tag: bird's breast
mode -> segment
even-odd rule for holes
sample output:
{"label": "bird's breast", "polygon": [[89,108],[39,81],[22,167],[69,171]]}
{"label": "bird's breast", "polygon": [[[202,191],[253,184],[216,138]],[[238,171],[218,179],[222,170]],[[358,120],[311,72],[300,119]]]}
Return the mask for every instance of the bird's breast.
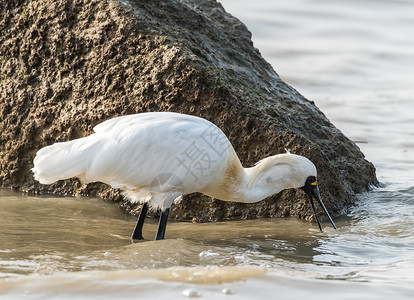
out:
{"label": "bird's breast", "polygon": [[232,201],[239,202],[242,196],[242,190],[241,188],[243,184],[244,180],[244,170],[238,158],[233,149],[231,154],[226,162],[222,172],[201,192],[212,197],[225,201]]}

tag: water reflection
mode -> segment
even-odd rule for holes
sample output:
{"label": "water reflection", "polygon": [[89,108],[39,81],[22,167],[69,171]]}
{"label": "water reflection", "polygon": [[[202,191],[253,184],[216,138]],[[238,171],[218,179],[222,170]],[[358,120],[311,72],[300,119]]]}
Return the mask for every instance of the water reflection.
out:
{"label": "water reflection", "polygon": [[[343,225],[341,234],[332,235],[325,239],[320,239],[320,245],[315,250],[322,253],[313,257],[315,261],[325,263],[331,261],[338,261],[341,266],[352,268],[356,266],[364,266],[369,269],[388,266],[398,264],[402,261],[408,261],[409,265],[413,264],[414,260],[413,252],[414,248],[414,207],[413,203],[414,197],[413,189],[404,187],[398,190],[399,183],[396,186],[388,185],[361,196],[361,201],[359,205],[353,209],[349,215],[350,220]],[[414,274],[411,272],[411,279],[414,279]]]}

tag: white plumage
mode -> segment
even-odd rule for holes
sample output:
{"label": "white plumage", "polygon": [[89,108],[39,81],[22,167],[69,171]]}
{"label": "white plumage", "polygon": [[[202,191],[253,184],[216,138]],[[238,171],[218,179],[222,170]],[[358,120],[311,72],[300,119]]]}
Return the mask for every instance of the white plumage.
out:
{"label": "white plumage", "polygon": [[157,113],[144,113],[119,117],[104,122],[96,126],[93,135],[67,142],[57,143],[40,149],[35,156],[33,170],[35,179],[44,184],[50,184],[56,181],[78,176],[84,183],[99,181],[121,189],[131,202],[147,203],[153,209],[166,210],[184,194],[199,192],[225,201],[248,202],[257,202],[284,189],[303,187],[310,176],[316,179],[316,168],[307,158],[288,153],[267,157],[251,168],[243,168],[232,146],[226,136],[217,126],[206,120],[195,116],[166,112]]}

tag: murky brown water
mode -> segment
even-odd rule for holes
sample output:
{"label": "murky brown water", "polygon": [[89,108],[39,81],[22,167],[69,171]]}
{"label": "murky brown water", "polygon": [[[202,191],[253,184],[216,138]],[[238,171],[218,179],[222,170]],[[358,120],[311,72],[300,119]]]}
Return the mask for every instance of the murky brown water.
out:
{"label": "murky brown water", "polygon": [[167,240],[160,242],[152,241],[157,228],[157,220],[148,219],[144,227],[144,235],[149,241],[131,243],[130,236],[135,224],[135,218],[126,215],[112,203],[106,203],[99,199],[60,197],[39,197],[25,196],[6,190],[0,190],[0,229],[1,248],[0,253],[0,277],[14,277],[18,275],[37,274],[49,274],[57,272],[93,270],[109,270],[147,268],[162,268],[180,266],[247,266],[270,267],[277,266],[278,262],[274,257],[294,262],[311,263],[314,255],[318,254],[314,249],[319,245],[318,238],[332,232],[327,225],[324,234],[319,233],[316,225],[293,219],[289,220],[270,219],[198,224],[170,221],[168,225]]}
{"label": "murky brown water", "polygon": [[[134,299],[141,298],[174,299],[198,296],[209,299],[297,299],[304,297],[311,299],[414,299],[414,148],[414,39],[414,3],[410,1],[385,1],[381,0],[359,1],[304,0],[282,1],[258,0],[254,1],[222,0],[224,7],[247,24],[252,31],[255,44],[281,75],[303,94],[314,101],[334,123],[359,145],[369,160],[374,161],[382,187],[361,196],[361,204],[340,220],[335,220],[340,230],[334,231],[325,223],[325,233],[319,233],[316,225],[294,220],[259,220],[200,224],[169,222],[165,241],[131,243],[129,237],[135,225],[135,219],[126,215],[114,205],[98,199],[22,196],[7,190],[0,190],[0,299]],[[157,220],[147,220],[143,235],[150,240],[155,236]]]}
{"label": "murky brown water", "polygon": [[[148,220],[144,228],[144,236],[149,237],[149,241],[132,243],[129,238],[136,219],[126,215],[114,205],[98,199],[62,197],[41,197],[25,196],[6,190],[0,190],[0,294],[7,298],[62,299],[80,297],[105,299],[146,297],[155,296],[162,298],[199,294],[219,299],[235,292],[241,299],[260,295],[268,297],[274,288],[299,297],[308,289],[316,295],[335,296],[336,288],[351,287],[356,288],[355,295],[376,295],[376,299],[384,299],[396,293],[402,297],[410,296],[414,291],[411,286],[413,261],[410,257],[413,243],[412,230],[413,220],[408,219],[405,223],[398,223],[384,215],[385,222],[375,221],[379,216],[366,215],[373,205],[368,198],[367,207],[361,207],[351,216],[336,220],[339,230],[335,231],[325,224],[324,233],[320,233],[316,225],[293,219],[289,220],[270,219],[198,224],[171,221],[168,226],[167,239],[163,241],[151,241],[157,227],[157,220]],[[376,292],[379,286],[381,293]]]}

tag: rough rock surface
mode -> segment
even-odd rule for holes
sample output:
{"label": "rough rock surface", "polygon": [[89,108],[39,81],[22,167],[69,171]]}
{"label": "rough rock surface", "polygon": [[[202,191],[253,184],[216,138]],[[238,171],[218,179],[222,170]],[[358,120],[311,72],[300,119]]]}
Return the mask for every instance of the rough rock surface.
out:
{"label": "rough rock surface", "polygon": [[[134,208],[122,200],[119,192],[103,184],[95,183],[83,186],[75,179],[59,182],[50,186],[43,186],[34,181],[30,170],[35,153],[39,148],[58,141],[65,141],[90,134],[94,125],[111,117],[147,111],[174,111],[201,116],[215,123],[226,133],[244,165],[249,167],[264,157],[283,152],[288,148],[294,153],[306,156],[317,165],[322,197],[333,216],[337,216],[354,203],[356,194],[377,183],[374,166],[365,159],[358,147],[335,128],[318,108],[281,80],[277,74],[253,46],[250,33],[241,22],[224,11],[220,4],[211,0],[125,0],[121,1],[89,0],[28,1],[18,0],[0,0],[0,185],[34,193],[55,193],[67,195],[96,195],[117,201],[125,208],[135,212]],[[301,190],[287,190],[256,204],[227,203],[198,194],[189,195],[178,205],[174,206],[170,215],[178,219],[199,221],[276,216],[285,217],[293,216],[305,219],[313,219],[310,205]]]}

